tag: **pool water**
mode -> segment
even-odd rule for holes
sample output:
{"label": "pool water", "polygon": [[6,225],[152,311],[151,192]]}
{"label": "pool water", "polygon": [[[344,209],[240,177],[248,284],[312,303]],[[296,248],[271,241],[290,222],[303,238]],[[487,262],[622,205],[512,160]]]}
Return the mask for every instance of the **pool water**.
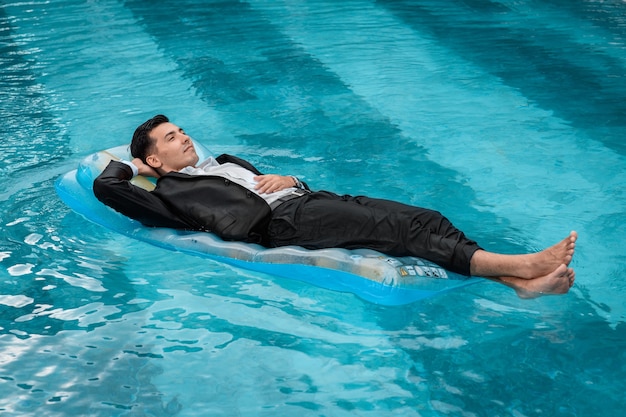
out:
{"label": "pool water", "polygon": [[[621,416],[626,405],[626,268],[623,245],[626,228],[626,3],[617,0],[283,1],[53,1],[0,2],[0,117],[4,126],[0,157],[0,414],[24,416]],[[249,159],[263,171],[298,175],[314,188],[381,197],[438,209],[489,250],[510,253],[540,250],[577,229],[576,283],[569,295],[520,301],[510,289],[488,281],[406,306],[385,307],[294,280],[254,273],[132,241],[95,225],[68,209],[54,193],[53,182],[92,152],[128,142],[135,126],[157,113],[164,113],[216,153],[228,152]]]}

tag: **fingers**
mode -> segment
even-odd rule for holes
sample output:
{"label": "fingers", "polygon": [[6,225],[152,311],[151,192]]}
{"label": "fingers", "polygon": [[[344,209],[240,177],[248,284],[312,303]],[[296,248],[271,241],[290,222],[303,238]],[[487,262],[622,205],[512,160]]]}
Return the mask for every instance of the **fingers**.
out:
{"label": "fingers", "polygon": [[136,166],[138,171],[139,175],[148,176],[158,178],[160,175],[155,169],[150,166],[145,164],[142,160],[138,158],[135,158],[130,162]]}
{"label": "fingers", "polygon": [[293,180],[289,177],[272,174],[253,177],[257,182],[255,188],[260,194],[267,193],[271,193],[282,190],[289,187],[293,186]]}

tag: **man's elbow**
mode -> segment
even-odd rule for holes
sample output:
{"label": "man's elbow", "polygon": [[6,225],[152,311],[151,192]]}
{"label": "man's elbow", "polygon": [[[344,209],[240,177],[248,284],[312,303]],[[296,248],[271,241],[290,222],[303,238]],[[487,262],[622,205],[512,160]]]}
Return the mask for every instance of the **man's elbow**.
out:
{"label": "man's elbow", "polygon": [[120,184],[120,180],[116,179],[117,178],[98,176],[94,181],[92,185],[92,189],[94,194],[97,199],[106,205],[115,208],[114,202],[118,197]]}
{"label": "man's elbow", "polygon": [[102,202],[106,204],[105,201],[108,194],[107,191],[108,187],[106,183],[102,178],[99,177],[94,180],[93,185],[93,192],[97,199]]}

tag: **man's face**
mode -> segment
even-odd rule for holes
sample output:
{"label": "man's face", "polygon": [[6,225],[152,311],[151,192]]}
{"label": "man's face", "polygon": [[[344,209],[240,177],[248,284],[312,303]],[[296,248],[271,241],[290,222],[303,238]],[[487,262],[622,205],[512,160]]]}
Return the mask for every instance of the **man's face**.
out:
{"label": "man's face", "polygon": [[146,158],[149,165],[158,170],[162,170],[166,173],[172,171],[177,171],[187,166],[195,166],[199,158],[196,152],[190,137],[186,135],[183,129],[171,123],[167,122],[159,125],[150,132],[150,136],[153,140],[155,144],[155,149],[153,153]]}

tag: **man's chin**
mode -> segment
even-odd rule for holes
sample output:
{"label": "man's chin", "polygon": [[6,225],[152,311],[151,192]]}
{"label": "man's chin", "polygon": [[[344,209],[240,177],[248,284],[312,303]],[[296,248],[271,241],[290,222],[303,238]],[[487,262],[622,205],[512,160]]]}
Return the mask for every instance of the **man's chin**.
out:
{"label": "man's chin", "polygon": [[183,151],[183,153],[188,160],[190,161],[194,161],[193,164],[197,163],[199,159],[199,157],[194,147],[193,146],[189,146],[188,148]]}

